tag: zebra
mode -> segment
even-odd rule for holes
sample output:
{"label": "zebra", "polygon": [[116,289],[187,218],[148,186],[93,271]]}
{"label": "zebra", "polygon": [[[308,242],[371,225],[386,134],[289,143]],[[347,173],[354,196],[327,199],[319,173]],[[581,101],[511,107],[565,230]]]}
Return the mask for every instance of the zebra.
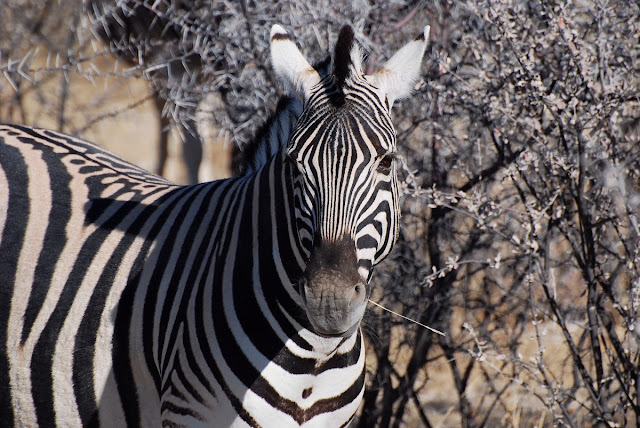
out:
{"label": "zebra", "polygon": [[341,28],[327,74],[312,68],[282,26],[274,25],[270,34],[271,66],[295,96],[284,103],[249,155],[242,176],[182,187],[145,171],[84,140],[50,130],[14,125],[0,125],[0,417],[4,426],[259,426],[347,426],[355,415],[365,389],[365,348],[360,323],[368,301],[372,268],[389,253],[397,237],[399,214],[395,133],[389,113],[394,101],[410,94],[418,78],[430,28],[398,51],[376,74],[364,75],[362,53],[350,26]]}

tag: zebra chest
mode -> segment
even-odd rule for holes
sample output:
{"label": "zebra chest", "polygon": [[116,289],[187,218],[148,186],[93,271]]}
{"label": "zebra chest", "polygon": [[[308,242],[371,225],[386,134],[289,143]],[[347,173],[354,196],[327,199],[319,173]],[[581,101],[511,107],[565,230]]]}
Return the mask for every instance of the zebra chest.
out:
{"label": "zebra chest", "polygon": [[332,354],[319,358],[317,351],[299,346],[304,343],[301,338],[285,341],[275,355],[266,355],[254,346],[244,343],[233,345],[231,338],[214,344],[211,348],[211,357],[201,366],[182,349],[174,360],[180,361],[166,377],[170,381],[162,397],[163,423],[191,426],[270,426],[285,427],[308,426],[341,426],[349,420],[356,410],[364,389],[364,355],[360,335],[356,334],[353,338],[336,340]]}

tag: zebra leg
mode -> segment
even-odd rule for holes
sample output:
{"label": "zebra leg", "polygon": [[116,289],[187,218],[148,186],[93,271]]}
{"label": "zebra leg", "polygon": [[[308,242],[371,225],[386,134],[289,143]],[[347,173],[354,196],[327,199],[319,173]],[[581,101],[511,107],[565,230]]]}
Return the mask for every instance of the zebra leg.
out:
{"label": "zebra leg", "polygon": [[168,118],[163,115],[164,106],[166,101],[155,91],[153,97],[159,116],[160,127],[159,132],[159,141],[157,162],[155,171],[159,176],[164,176],[165,168],[168,156],[168,139],[170,127],[170,122]]}
{"label": "zebra leg", "polygon": [[203,154],[203,149],[202,142],[198,133],[196,124],[193,119],[190,118],[183,121],[183,130],[182,134],[183,142],[183,158],[186,167],[188,184],[195,184],[199,182],[198,178],[200,163],[201,165]]}

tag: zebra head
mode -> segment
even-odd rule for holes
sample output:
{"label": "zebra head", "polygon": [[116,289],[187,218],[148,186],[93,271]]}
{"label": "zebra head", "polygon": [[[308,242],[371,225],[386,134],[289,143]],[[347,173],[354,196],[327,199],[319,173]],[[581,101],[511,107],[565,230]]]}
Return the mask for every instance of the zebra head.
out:
{"label": "zebra head", "polygon": [[303,111],[286,146],[286,162],[290,164],[295,198],[295,212],[298,234],[307,262],[298,284],[298,291],[308,319],[316,333],[326,336],[349,336],[357,330],[365,310],[370,292],[369,282],[373,267],[389,253],[396,240],[399,217],[399,206],[395,159],[396,153],[396,137],[389,113],[393,102],[410,94],[420,74],[421,61],[428,41],[429,27],[417,38],[402,48],[377,72],[367,76],[363,71],[363,58],[351,27],[344,26],[339,35],[328,72],[319,72],[309,64],[282,27],[274,25],[271,32],[271,52],[273,67],[280,79],[294,90],[304,103]]}

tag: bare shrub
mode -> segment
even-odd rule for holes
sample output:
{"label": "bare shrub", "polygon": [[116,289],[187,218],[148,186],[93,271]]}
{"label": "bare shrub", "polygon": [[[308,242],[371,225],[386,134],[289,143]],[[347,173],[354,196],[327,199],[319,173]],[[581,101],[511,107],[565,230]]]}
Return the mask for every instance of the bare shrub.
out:
{"label": "bare shrub", "polygon": [[[637,318],[638,256],[638,94],[638,7],[621,2],[517,2],[439,3],[432,9],[433,59],[419,100],[406,109],[417,115],[405,121],[399,138],[406,140],[406,193],[403,238],[379,283],[384,284],[384,302],[409,316],[446,332],[445,338],[385,315],[375,329],[380,339],[373,341],[378,361],[360,425],[399,426],[406,420],[409,407],[424,426],[444,421],[423,396],[445,401],[451,413],[449,423],[466,427],[527,424],[637,426],[639,406],[637,386],[638,348]],[[447,365],[450,378],[447,389],[430,381],[429,370],[437,365]],[[394,339],[387,326],[389,322],[408,326],[402,338]],[[393,363],[392,349],[405,348],[401,369]],[[525,413],[531,422],[521,422]]]}
{"label": "bare shrub", "polygon": [[[21,1],[0,3],[0,13],[7,24],[0,31],[0,70],[4,75],[0,113],[4,120],[29,121],[23,110],[24,94],[40,92],[62,129],[79,133],[103,119],[117,117],[121,110],[87,119],[80,127],[68,128],[65,102],[70,74],[88,79],[148,77],[169,102],[165,113],[179,121],[186,105],[198,105],[200,127],[221,126],[242,146],[275,105],[279,91],[269,68],[267,36],[272,23],[281,22],[293,33],[309,59],[323,60],[340,26],[349,22],[367,51],[370,68],[429,23],[432,41],[418,94],[395,107],[404,198],[403,225],[397,248],[378,270],[372,300],[403,315],[444,332],[444,337],[372,305],[364,327],[368,337],[370,372],[362,409],[354,426],[637,426],[640,417],[639,374],[640,248],[638,218],[640,211],[640,56],[639,7],[632,2],[595,0],[536,2],[531,0],[493,1],[372,2],[192,2],[192,8],[176,8],[173,2],[132,1],[138,8],[158,13],[185,42],[127,68],[100,69],[100,58],[121,47],[97,45],[92,35],[101,13],[88,19],[86,10],[77,5],[63,8],[52,0],[40,0],[25,9]],[[171,83],[158,69],[194,54],[202,66]],[[162,40],[161,34],[147,40],[131,40],[132,54]],[[50,52],[45,63],[35,61],[34,46]],[[54,98],[44,93],[46,81],[59,82]],[[205,102],[212,93],[220,98],[219,104]],[[66,27],[52,25],[63,16]]]}

